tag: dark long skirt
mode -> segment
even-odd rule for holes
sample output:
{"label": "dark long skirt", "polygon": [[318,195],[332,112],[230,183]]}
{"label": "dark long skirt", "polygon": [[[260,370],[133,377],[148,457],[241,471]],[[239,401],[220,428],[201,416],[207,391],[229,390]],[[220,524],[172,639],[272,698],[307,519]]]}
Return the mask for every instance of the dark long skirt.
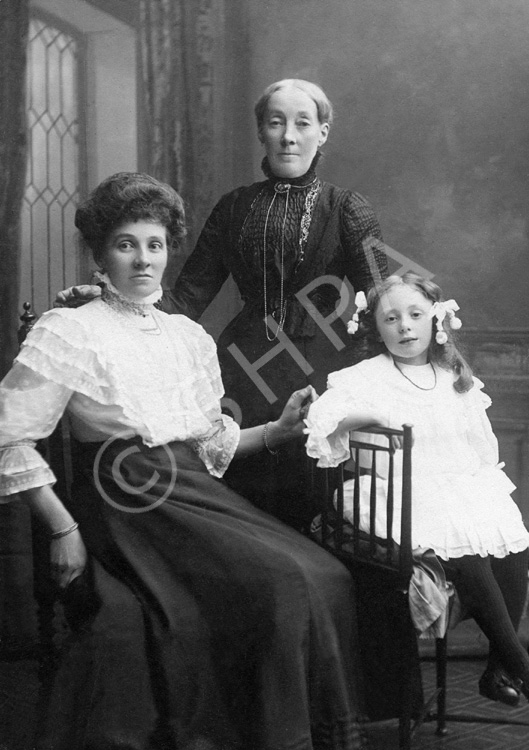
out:
{"label": "dark long skirt", "polygon": [[[363,747],[357,722],[354,603],[351,578],[345,568],[314,543],[260,511],[209,474],[196,454],[182,442],[149,450],[139,441],[115,440],[109,447],[84,451],[84,481],[77,486],[73,510],[89,552],[93,611],[78,626],[59,668],[46,723],[38,747],[47,750],[301,750],[318,749],[351,750]],[[130,488],[143,488],[139,494],[130,494]]]}

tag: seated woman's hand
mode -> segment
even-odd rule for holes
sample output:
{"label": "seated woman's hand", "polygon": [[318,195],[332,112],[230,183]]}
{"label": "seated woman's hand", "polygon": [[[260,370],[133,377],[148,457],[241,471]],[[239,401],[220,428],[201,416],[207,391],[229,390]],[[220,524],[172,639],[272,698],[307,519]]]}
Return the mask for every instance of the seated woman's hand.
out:
{"label": "seated woman's hand", "polygon": [[76,530],[65,536],[57,539],[52,539],[50,546],[51,575],[56,584],[62,589],[66,588],[74,579],[81,575],[85,568],[87,561],[87,552],[79,530]]}
{"label": "seated woman's hand", "polygon": [[73,308],[81,306],[95,298],[99,297],[101,294],[101,288],[97,285],[92,285],[86,284],[71,287],[58,293],[54,302],[54,307],[66,307]]}
{"label": "seated woman's hand", "polygon": [[309,385],[302,389],[296,391],[291,395],[286,404],[281,415],[276,423],[278,436],[281,436],[284,441],[294,438],[302,436],[304,432],[305,425],[304,421],[311,403],[317,400],[318,395],[313,386]]}

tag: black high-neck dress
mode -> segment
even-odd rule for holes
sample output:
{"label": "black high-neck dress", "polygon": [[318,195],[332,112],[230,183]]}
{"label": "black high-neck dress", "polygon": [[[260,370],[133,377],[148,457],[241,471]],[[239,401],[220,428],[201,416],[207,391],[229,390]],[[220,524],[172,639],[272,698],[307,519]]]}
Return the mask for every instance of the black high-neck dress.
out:
{"label": "black high-neck dress", "polygon": [[[233,191],[222,197],[211,213],[193,250],[171,292],[164,295],[162,306],[166,312],[181,312],[197,320],[232,273],[245,306],[227,326],[217,342],[225,391],[224,408],[246,427],[277,419],[290,393],[311,383],[320,394],[325,390],[327,374],[354,363],[354,344],[341,317],[329,318],[340,301],[340,283],[345,277],[356,292],[370,287],[376,279],[388,275],[379,225],[371,206],[361,195],[319,180],[315,171],[316,158],[307,174],[294,180],[282,180],[271,175],[265,159],[262,166],[269,179]],[[263,453],[237,462],[225,476],[230,485],[258,506],[303,531],[317,511],[307,500],[307,470],[303,442],[282,448],[277,457]],[[277,336],[263,321],[271,315],[277,324],[284,310],[283,330]],[[349,300],[352,304],[355,295],[350,289]]]}

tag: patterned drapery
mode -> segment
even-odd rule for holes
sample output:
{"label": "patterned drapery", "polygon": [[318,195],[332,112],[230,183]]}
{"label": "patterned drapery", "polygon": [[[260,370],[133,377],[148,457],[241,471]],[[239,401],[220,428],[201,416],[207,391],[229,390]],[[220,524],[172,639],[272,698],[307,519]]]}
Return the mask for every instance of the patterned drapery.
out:
{"label": "patterned drapery", "polygon": [[26,167],[26,114],[25,81],[27,37],[29,22],[28,0],[1,0],[0,5],[0,226],[0,256],[2,267],[0,275],[0,378],[7,372],[17,351],[18,303],[20,269],[19,265],[20,247],[20,214],[24,191]]}
{"label": "patterned drapery", "polygon": [[140,115],[141,129],[140,168],[175,187],[185,200],[190,232],[190,247],[210,209],[214,198],[214,113],[213,82],[215,46],[218,35],[218,20],[221,16],[221,0],[199,0],[191,3],[186,0],[139,0],[139,37],[141,78],[140,95]]}

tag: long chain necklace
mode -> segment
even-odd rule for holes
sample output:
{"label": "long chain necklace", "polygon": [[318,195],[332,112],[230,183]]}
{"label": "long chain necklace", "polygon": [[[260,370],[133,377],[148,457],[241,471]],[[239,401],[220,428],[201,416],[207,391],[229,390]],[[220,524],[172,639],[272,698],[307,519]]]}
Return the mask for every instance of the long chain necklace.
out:
{"label": "long chain necklace", "polygon": [[[268,341],[273,341],[283,329],[284,323],[286,316],[286,304],[284,298],[284,241],[285,229],[288,212],[288,207],[290,192],[290,184],[279,184],[275,186],[274,194],[267,211],[265,222],[263,242],[263,285],[264,313],[265,331]],[[278,326],[275,334],[271,337],[268,330],[267,320],[268,314],[267,275],[266,256],[267,258],[267,230],[269,217],[272,207],[279,192],[286,192],[285,208],[282,225],[281,238],[280,271],[280,286],[279,315]]]}
{"label": "long chain necklace", "polygon": [[[284,296],[284,265],[285,243],[285,230],[288,213],[290,191],[293,187],[299,189],[307,186],[293,186],[289,183],[276,183],[274,187],[274,194],[266,214],[263,236],[263,292],[265,333],[269,342],[275,340],[283,329],[286,317],[287,307],[287,301]],[[280,274],[279,317],[275,334],[270,336],[267,322],[268,314],[267,255],[267,237],[268,223],[271,210],[276,198],[279,193],[286,193],[285,204],[281,233]],[[299,243],[300,252],[298,264],[304,260],[304,252],[314,206],[321,184],[316,178],[311,185],[306,197],[303,215],[301,219]]]}
{"label": "long chain necklace", "polygon": [[431,362],[429,363],[434,375],[434,384],[429,387],[424,387],[419,385],[406,375],[397,364],[395,360],[393,360],[394,365],[401,375],[413,385],[417,388],[424,391],[429,391],[435,389],[437,382],[437,376],[436,371]]}

